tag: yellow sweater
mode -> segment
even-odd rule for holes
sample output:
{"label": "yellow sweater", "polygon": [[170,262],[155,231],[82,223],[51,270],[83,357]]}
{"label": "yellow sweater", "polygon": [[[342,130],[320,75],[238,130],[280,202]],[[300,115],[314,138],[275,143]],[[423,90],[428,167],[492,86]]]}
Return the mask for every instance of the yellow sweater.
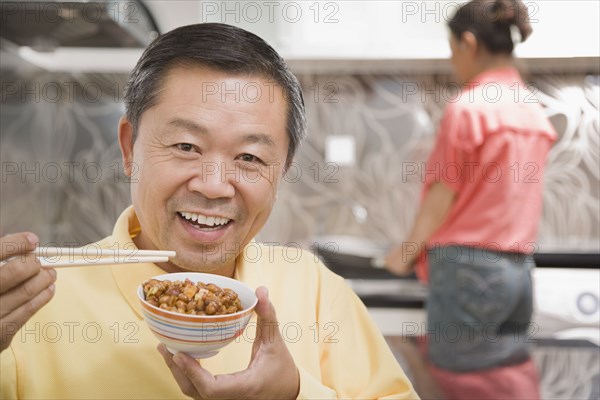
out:
{"label": "yellow sweater", "polygon": [[[158,342],[143,321],[136,294],[136,287],[146,279],[165,272],[153,264],[75,267],[58,270],[55,298],[32,318],[14,338],[10,348],[0,354],[1,398],[62,399],[168,399],[185,398],[156,348]],[[276,309],[283,337],[300,371],[301,388],[299,398],[311,399],[334,398],[392,398],[397,399],[418,398],[362,303],[341,278],[328,270],[309,252],[297,253],[296,249],[267,246],[252,242],[246,248],[236,267],[235,278],[254,288],[262,285],[268,287],[270,298]],[[227,373],[245,369],[250,359],[255,318],[241,337],[220,351],[218,355],[202,361],[203,366],[214,374]],[[97,243],[101,247],[133,248],[131,237],[140,232],[140,226],[131,206],[118,218],[112,235]]]}

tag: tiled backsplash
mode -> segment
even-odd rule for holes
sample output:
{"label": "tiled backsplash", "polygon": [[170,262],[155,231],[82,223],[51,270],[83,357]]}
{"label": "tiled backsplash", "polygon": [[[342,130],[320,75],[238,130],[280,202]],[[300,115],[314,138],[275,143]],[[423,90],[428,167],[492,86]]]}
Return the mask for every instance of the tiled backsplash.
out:
{"label": "tiled backsplash", "polygon": [[[421,184],[420,169],[434,143],[436,126],[446,102],[456,98],[456,85],[446,76],[362,75],[302,75],[309,125],[309,134],[280,188],[278,200],[271,217],[258,239],[271,242],[309,244],[317,235],[344,234],[366,237],[384,245],[404,239],[415,215]],[[43,242],[64,245],[94,241],[110,233],[115,219],[129,203],[129,189],[122,170],[117,140],[117,122],[124,109],[119,99],[126,77],[119,75],[60,75],[44,73],[25,77],[10,71],[2,71],[2,107],[0,113],[0,156],[2,161],[1,226],[3,233],[28,230],[38,233]],[[600,250],[600,192],[599,76],[572,75],[539,75],[527,80],[537,88],[535,97],[545,108],[560,137],[551,152],[545,178],[544,209],[539,241],[543,250]],[[356,142],[356,165],[340,166],[325,160],[325,138],[331,135],[350,135]]]}
{"label": "tiled backsplash", "polygon": [[[456,98],[456,85],[448,77],[422,76],[378,76],[368,75],[324,76],[302,76],[309,121],[309,135],[295,160],[302,174],[298,181],[298,171],[290,170],[291,176],[283,186],[271,220],[263,231],[262,237],[271,241],[302,241],[326,234],[351,234],[369,238],[384,244],[401,241],[407,234],[416,212],[422,180],[418,171],[423,171],[423,164],[434,143],[437,123],[443,112],[444,103]],[[578,75],[552,76],[527,78],[534,89],[535,97],[545,108],[560,137],[550,153],[545,177],[544,214],[540,228],[539,243],[542,250],[600,250],[600,166],[599,103],[600,89],[598,77]],[[356,166],[335,168],[323,158],[326,135],[352,135],[356,142]]]}

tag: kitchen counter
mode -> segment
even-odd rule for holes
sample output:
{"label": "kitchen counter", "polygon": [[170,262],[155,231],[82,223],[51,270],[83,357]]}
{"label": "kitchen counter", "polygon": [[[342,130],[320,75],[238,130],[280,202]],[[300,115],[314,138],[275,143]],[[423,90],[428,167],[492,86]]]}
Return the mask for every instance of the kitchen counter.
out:
{"label": "kitchen counter", "polygon": [[[392,274],[385,270],[371,267],[371,257],[361,256],[330,252],[321,250],[317,253],[327,267],[347,280],[350,285],[361,298],[367,307],[388,308],[423,308],[427,293],[427,287],[417,280],[415,276],[401,277]],[[534,258],[537,267],[534,275],[544,275],[547,269],[581,269],[585,270],[598,271],[600,267],[600,254],[596,253],[535,253]]]}
{"label": "kitchen counter", "polygon": [[[600,253],[546,253],[534,254],[537,267],[533,272],[535,309],[532,322],[535,339],[551,338],[565,340],[585,340],[600,346]],[[403,335],[410,336],[423,334],[426,330],[426,320],[425,301],[427,297],[427,286],[418,281],[415,276],[399,277],[384,270],[371,267],[371,257],[321,251],[317,253],[328,268],[345,278],[367,307],[379,328],[387,336]]]}

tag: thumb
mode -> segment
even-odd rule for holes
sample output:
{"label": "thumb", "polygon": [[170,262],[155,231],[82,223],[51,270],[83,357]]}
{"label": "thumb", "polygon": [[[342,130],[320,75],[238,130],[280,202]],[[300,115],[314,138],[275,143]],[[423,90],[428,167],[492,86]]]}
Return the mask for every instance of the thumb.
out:
{"label": "thumb", "polygon": [[275,309],[273,305],[270,301],[268,294],[268,290],[265,286],[261,286],[256,289],[256,293],[258,300],[255,310],[257,314],[259,323],[261,322],[277,322]]}
{"label": "thumb", "polygon": [[268,296],[268,289],[262,286],[256,289],[256,294],[258,298],[258,303],[255,309],[257,316],[257,323],[256,338],[253,347],[253,354],[254,356],[261,344],[271,344],[280,337],[278,327],[278,323],[275,309]]}

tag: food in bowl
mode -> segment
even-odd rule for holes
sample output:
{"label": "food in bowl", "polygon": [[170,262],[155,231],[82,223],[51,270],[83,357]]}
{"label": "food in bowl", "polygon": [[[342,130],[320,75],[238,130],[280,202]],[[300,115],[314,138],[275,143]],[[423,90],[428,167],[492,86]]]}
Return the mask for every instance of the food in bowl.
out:
{"label": "food in bowl", "polygon": [[243,310],[242,305],[237,293],[233,290],[228,288],[223,289],[213,283],[206,284],[202,282],[193,282],[189,279],[182,281],[172,281],[151,279],[143,284],[144,295],[146,301],[154,306],[171,311],[183,314],[198,315],[217,315],[232,314]]}
{"label": "food in bowl", "polygon": [[[141,310],[145,321],[152,332],[167,348],[172,353],[183,352],[197,359],[207,358],[216,355],[219,350],[239,337],[244,331],[251,318],[255,307],[258,301],[253,289],[240,282],[233,279],[217,275],[203,273],[183,272],[165,274],[154,277],[138,286],[137,293],[141,306]],[[151,287],[162,285],[172,287],[172,282],[180,282],[183,288],[190,287],[189,283],[185,284],[186,280],[195,285],[201,283],[206,286],[213,285],[229,295],[236,293],[241,310],[230,314],[206,314],[206,303],[204,314],[198,312],[194,314],[186,312],[181,314],[182,307],[177,307],[177,300],[172,305],[168,305],[171,299],[161,308],[160,298],[158,298],[158,306],[150,301],[156,300],[156,292],[150,295],[149,301],[146,300],[145,287],[151,292]],[[228,300],[232,304],[236,304],[233,296]],[[190,288],[188,293],[195,289]],[[193,295],[199,294],[200,290]],[[152,281],[164,282],[158,283]]]}

